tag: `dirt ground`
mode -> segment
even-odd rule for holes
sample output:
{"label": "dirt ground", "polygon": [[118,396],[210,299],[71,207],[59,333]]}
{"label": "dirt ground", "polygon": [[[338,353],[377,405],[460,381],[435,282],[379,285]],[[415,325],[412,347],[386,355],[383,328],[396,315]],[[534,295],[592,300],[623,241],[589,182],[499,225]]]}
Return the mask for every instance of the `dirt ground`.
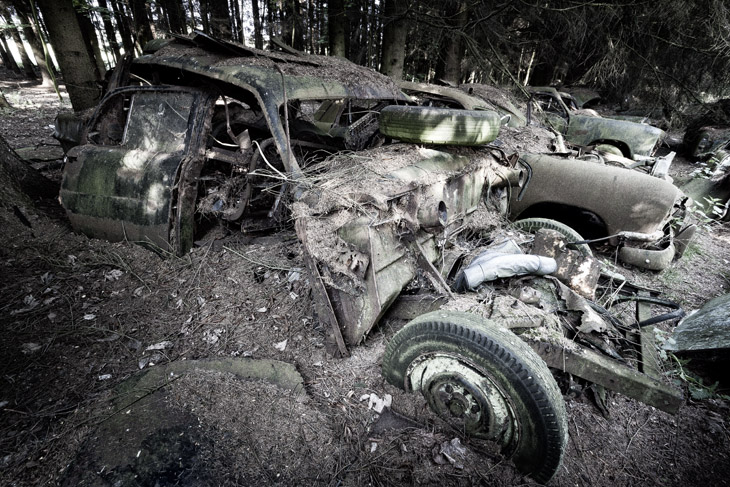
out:
{"label": "dirt ground", "polygon": [[[0,208],[0,308],[0,484],[15,486],[58,485],[487,485],[506,486],[535,484],[521,475],[488,444],[460,437],[430,412],[422,396],[406,394],[386,383],[379,368],[386,344],[400,324],[385,321],[347,359],[334,359],[326,352],[326,328],[316,319],[298,240],[291,229],[267,237],[230,237],[212,246],[198,247],[183,258],[164,258],[132,243],[110,243],[73,234],[62,212],[46,202],[41,208]],[[714,392],[682,382],[688,400],[676,416],[610,392],[604,410],[596,405],[590,388],[575,382],[565,390],[569,427],[568,447],[562,465],[551,486],[730,485],[730,401],[717,393],[729,394],[726,381]],[[726,292],[730,282],[730,229],[726,226],[702,228],[684,258],[660,274],[620,268],[638,283],[661,290],[689,311]],[[241,380],[232,373],[201,368],[171,380],[161,396],[152,388],[147,395],[156,401],[115,410],[113,406],[125,381],[144,370],[184,361],[246,357],[291,363],[304,380],[304,392],[295,394],[267,381]],[[54,113],[70,106],[50,92],[14,81],[0,84],[13,108],[0,112],[0,132],[13,148],[52,154],[32,164],[57,182],[62,168],[53,155],[57,144],[51,137]],[[113,472],[100,465],[102,431],[124,414],[137,415],[133,425],[115,432],[122,437],[154,425],[180,440],[171,445],[153,435],[147,437],[132,463]],[[147,452],[169,452],[163,467],[143,463]],[[381,414],[375,412],[379,401],[391,397],[393,407]],[[687,175],[692,165],[678,160],[677,175]],[[667,362],[667,374],[678,374]],[[681,370],[691,375],[691,363]]]}

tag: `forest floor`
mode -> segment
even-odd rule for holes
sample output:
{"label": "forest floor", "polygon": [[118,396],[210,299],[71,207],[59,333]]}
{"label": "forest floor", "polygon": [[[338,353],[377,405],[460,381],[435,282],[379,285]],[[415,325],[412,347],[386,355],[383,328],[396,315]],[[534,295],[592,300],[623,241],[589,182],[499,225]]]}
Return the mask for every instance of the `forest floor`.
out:
{"label": "forest floor", "polygon": [[[326,330],[315,317],[300,246],[292,230],[265,237],[232,237],[215,246],[198,247],[182,258],[163,258],[137,245],[94,240],[74,233],[60,208],[48,201],[39,209],[21,207],[0,209],[0,484],[14,486],[61,485],[473,485],[534,485],[488,445],[460,437],[431,413],[422,396],[394,389],[381,375],[380,360],[398,324],[385,321],[344,359],[332,358],[326,351]],[[730,401],[715,391],[695,388],[677,415],[671,415],[618,394],[609,393],[605,410],[598,408],[587,388],[576,386],[565,392],[569,437],[564,463],[550,484],[557,486],[647,486],[730,485]],[[620,269],[639,283],[663,291],[689,311],[729,289],[730,227],[702,227],[686,255],[662,273]],[[13,148],[48,153],[33,164],[50,178],[59,182],[61,167],[52,133],[53,118],[60,108],[69,109],[54,93],[19,82],[0,83],[13,108],[0,113],[0,133]],[[266,365],[277,373],[234,370],[233,363],[254,366],[254,359],[276,360]],[[687,161],[677,161],[674,169],[680,177],[694,169]],[[378,403],[391,397],[393,406],[378,414]],[[141,370],[159,371],[146,382],[138,379]],[[667,363],[667,373],[677,375],[677,370]],[[243,380],[251,374],[268,380]]]}

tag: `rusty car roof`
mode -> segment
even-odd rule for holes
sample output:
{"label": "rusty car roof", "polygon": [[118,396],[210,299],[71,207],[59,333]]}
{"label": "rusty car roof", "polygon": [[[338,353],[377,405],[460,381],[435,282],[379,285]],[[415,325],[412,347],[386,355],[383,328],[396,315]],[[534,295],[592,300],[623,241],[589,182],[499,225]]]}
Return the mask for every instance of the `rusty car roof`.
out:
{"label": "rusty car roof", "polygon": [[286,53],[260,50],[234,43],[216,39],[201,33],[195,33],[189,37],[178,36],[174,39],[159,41],[144,50],[149,53],[134,60],[133,66],[139,68],[168,69],[180,74],[189,74],[225,83],[254,92],[259,96],[280,105],[287,99],[333,99],[342,98],[408,100],[393,80],[369,68],[357,65],[341,57]]}

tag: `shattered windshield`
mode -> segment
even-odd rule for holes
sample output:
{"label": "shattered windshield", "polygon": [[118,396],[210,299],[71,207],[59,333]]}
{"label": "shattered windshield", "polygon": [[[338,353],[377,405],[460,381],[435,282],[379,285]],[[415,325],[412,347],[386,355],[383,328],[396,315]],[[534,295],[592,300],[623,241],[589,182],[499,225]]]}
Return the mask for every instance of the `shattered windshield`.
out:
{"label": "shattered windshield", "polygon": [[139,92],[133,96],[123,144],[126,148],[152,152],[163,152],[172,153],[181,151],[185,148],[186,137],[189,127],[189,118],[193,103],[194,96],[189,93],[171,93]]}

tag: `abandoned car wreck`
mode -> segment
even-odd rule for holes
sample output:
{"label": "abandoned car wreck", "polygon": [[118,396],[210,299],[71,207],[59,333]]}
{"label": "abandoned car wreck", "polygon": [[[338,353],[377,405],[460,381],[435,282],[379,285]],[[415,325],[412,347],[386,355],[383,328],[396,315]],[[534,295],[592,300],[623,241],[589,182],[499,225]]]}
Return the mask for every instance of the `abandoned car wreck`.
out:
{"label": "abandoned car wreck", "polygon": [[[602,273],[602,265],[573,227],[585,219],[593,223],[587,238],[614,241],[624,261],[650,269],[663,270],[683,249],[694,228],[682,222],[689,201],[672,183],[627,169],[559,155],[511,154],[492,144],[509,120],[496,111],[415,106],[391,79],[343,60],[259,51],[199,35],[165,42],[132,63],[129,84],[108,92],[79,135],[79,144],[68,151],[60,198],[75,229],[92,237],[140,242],[167,253],[184,254],[198,242],[209,242],[222,232],[272,232],[293,222],[301,244],[319,321],[328,325],[338,353],[345,356],[386,316],[409,321],[387,345],[382,373],[393,386],[422,393],[434,412],[461,432],[496,442],[519,470],[540,482],[548,482],[559,468],[567,440],[567,412],[554,374],[568,373],[674,414],[683,402],[682,393],[655,373],[652,325],[681,316],[682,311],[650,291]],[[638,319],[621,318],[594,301],[598,287],[612,288],[622,301],[636,302]],[[648,316],[649,303],[672,309],[657,317]],[[652,151],[657,141],[653,139],[626,156]],[[515,226],[504,224],[507,217],[518,221]]]}

